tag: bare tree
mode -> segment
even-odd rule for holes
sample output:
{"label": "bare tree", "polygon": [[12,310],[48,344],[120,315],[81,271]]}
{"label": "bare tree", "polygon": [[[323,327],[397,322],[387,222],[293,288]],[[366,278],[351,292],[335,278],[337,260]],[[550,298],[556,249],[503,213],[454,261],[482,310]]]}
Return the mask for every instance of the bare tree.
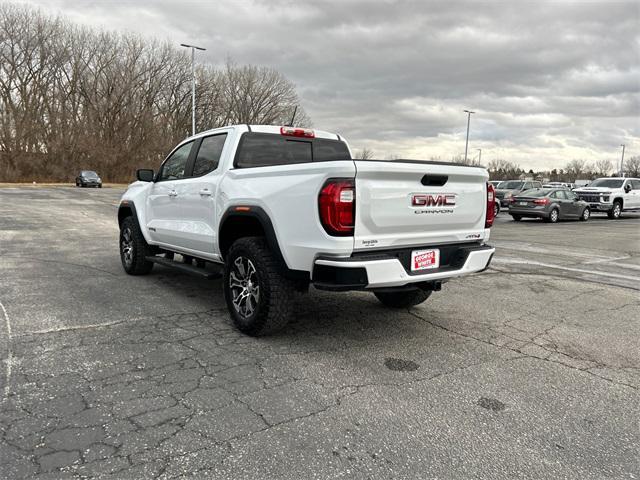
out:
{"label": "bare tree", "polygon": [[374,158],[374,154],[373,150],[369,149],[368,147],[365,147],[361,150],[356,152],[354,157],[358,159],[369,160]]}
{"label": "bare tree", "polygon": [[627,159],[624,163],[623,167],[627,175],[631,177],[640,177],[640,156],[635,156]]}
{"label": "bare tree", "polygon": [[565,168],[565,172],[569,177],[571,181],[578,179],[583,175],[587,168],[587,163],[585,160],[577,159],[569,161]]}
{"label": "bare tree", "polygon": [[612,161],[605,159],[599,159],[594,164],[594,172],[599,176],[605,177],[609,175],[612,170]]}
{"label": "bare tree", "polygon": [[[130,179],[136,166],[155,166],[175,143],[190,134],[190,102],[191,73],[189,57],[168,43],[145,39],[137,35],[97,31],[77,26],[60,17],[47,16],[36,9],[19,5],[0,4],[0,180],[70,180],[81,167],[97,170],[106,181],[125,181]],[[273,69],[248,65],[238,66],[229,61],[221,70],[204,64],[197,69],[197,126],[200,131],[233,123],[285,124],[291,122],[295,110],[295,125],[310,126],[311,122],[301,106],[293,83]]]}

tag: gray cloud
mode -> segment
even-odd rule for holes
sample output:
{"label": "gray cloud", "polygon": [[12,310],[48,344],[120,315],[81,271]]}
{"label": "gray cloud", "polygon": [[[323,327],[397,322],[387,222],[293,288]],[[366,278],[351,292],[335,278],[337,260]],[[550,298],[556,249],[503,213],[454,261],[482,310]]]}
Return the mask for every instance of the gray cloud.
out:
{"label": "gray cloud", "polygon": [[199,43],[209,48],[200,58],[211,63],[222,63],[228,55],[237,62],[270,65],[280,70],[297,84],[304,106],[318,128],[339,131],[349,138],[354,147],[372,147],[380,154],[451,157],[464,151],[465,108],[475,109],[470,140],[473,148],[483,148],[483,159],[499,157],[514,159],[528,167],[556,166],[573,158],[617,158],[619,143],[627,143],[627,155],[640,154],[640,8],[637,2],[516,2],[328,1],[300,2],[288,1],[142,2],[132,1],[33,0],[45,10],[56,10],[74,20],[110,29],[135,31],[150,36]]}

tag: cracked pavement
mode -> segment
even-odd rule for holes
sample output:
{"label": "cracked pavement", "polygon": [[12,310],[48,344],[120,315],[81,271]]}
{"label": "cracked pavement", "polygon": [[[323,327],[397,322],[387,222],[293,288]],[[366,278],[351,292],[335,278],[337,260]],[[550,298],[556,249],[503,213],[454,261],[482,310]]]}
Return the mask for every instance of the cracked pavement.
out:
{"label": "cracked pavement", "polygon": [[0,392],[0,478],[200,479],[311,478],[528,478],[640,478],[640,283],[640,215],[628,215],[616,223],[597,215],[590,221],[549,225],[534,221],[514,223],[502,212],[492,232],[492,243],[498,247],[493,268],[483,274],[451,281],[425,303],[409,310],[387,311],[368,293],[331,294],[313,290],[298,299],[295,320],[280,335],[258,339],[242,336],[229,324],[219,280],[207,281],[157,266],[148,277],[128,277],[122,270],[118,257],[116,205],[121,191],[28,187],[0,189],[0,305]]}

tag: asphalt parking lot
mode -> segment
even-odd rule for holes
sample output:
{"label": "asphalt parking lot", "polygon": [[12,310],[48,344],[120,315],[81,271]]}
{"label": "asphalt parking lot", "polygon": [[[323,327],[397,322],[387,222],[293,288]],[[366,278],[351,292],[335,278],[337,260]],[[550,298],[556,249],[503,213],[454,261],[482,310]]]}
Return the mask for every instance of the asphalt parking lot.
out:
{"label": "asphalt parking lot", "polygon": [[617,222],[595,214],[589,222],[563,222],[553,225],[533,220],[514,223],[502,212],[492,232],[492,242],[498,249],[491,269],[483,274],[452,281],[422,305],[407,311],[389,312],[368,293],[332,294],[313,290],[298,301],[296,320],[278,336],[256,339],[242,336],[229,324],[219,280],[206,281],[157,266],[149,277],[130,277],[123,273],[118,254],[116,208],[121,189],[0,188],[0,428],[0,478],[217,478],[249,479],[402,478],[521,478],[614,479],[640,478],[640,214],[627,214]]}

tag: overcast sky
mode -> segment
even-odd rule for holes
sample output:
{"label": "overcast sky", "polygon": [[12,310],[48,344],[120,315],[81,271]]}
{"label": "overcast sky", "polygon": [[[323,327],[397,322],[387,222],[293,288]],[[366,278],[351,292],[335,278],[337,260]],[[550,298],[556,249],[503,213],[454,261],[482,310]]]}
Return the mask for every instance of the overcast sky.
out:
{"label": "overcast sky", "polygon": [[189,1],[164,0],[150,1],[31,0],[45,11],[60,12],[75,22],[205,46],[207,51],[198,53],[198,60],[222,64],[228,56],[236,62],[273,66],[296,83],[303,105],[316,128],[343,133],[354,148],[369,147],[380,159],[390,155],[414,158],[438,156],[445,160],[464,153],[466,128],[465,107],[476,111],[471,120],[469,151],[476,157],[481,147],[483,164],[495,158],[514,160],[526,168],[561,167],[572,158],[620,160],[621,143],[627,144],[625,156],[640,155],[640,2],[528,2],[326,1],[251,1],[247,0]]}

